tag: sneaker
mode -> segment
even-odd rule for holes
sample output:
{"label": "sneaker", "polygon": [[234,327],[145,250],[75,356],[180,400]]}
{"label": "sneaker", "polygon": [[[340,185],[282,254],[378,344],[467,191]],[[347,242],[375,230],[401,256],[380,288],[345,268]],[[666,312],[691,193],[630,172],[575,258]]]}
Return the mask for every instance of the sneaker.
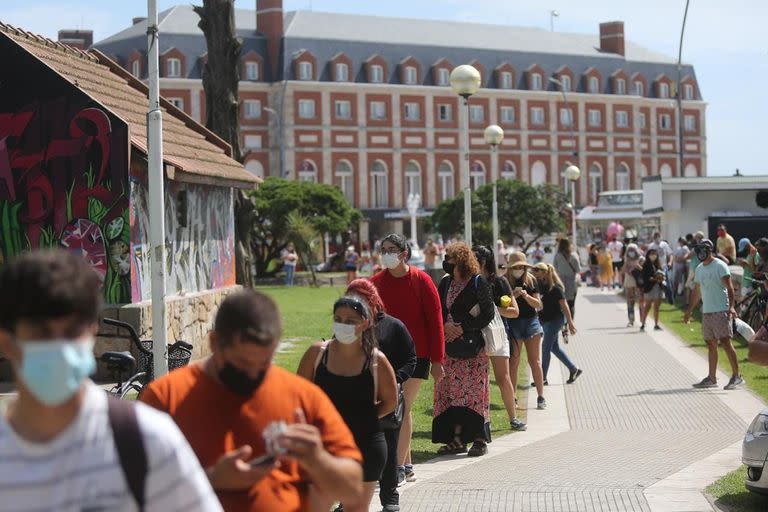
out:
{"label": "sneaker", "polygon": [[393,504],[388,504],[383,506],[382,512],[398,512],[401,510],[400,509],[399,505]]}
{"label": "sneaker", "polygon": [[416,477],[411,464],[406,464],[404,467],[405,477],[405,481],[408,482],[414,482],[416,481]]}
{"label": "sneaker", "polygon": [[705,377],[705,378],[700,381],[700,382],[693,384],[693,387],[696,388],[700,389],[711,388],[717,387],[717,382],[709,377]]}
{"label": "sneaker", "polygon": [[743,378],[739,375],[735,376],[732,376],[727,385],[725,387],[724,385],[724,390],[733,390],[743,386],[744,382]]}
{"label": "sneaker", "polygon": [[523,431],[527,430],[527,425],[517,418],[514,418],[510,420],[510,426],[513,431]]}
{"label": "sneaker", "polygon": [[[545,379],[543,382],[544,387],[545,386],[548,386],[548,381]],[[535,387],[535,383],[533,382],[531,382],[530,387]]]}
{"label": "sneaker", "polygon": [[635,322],[632,321],[628,322],[627,327],[634,327],[634,323]]}
{"label": "sneaker", "polygon": [[569,384],[573,383],[579,376],[583,373],[581,369],[576,369],[574,372],[570,373],[570,377],[569,378],[566,382]]}
{"label": "sneaker", "polygon": [[640,331],[644,332],[645,330],[645,324],[641,324],[640,327]]}
{"label": "sneaker", "polygon": [[405,468],[402,466],[398,466],[397,471],[398,478],[397,479],[397,486],[399,486],[403,485],[406,481],[406,475]]}
{"label": "sneaker", "polygon": [[655,325],[654,328],[655,331],[661,331],[663,330],[660,325]]}
{"label": "sneaker", "polygon": [[543,396],[539,396],[537,399],[537,409],[541,410],[546,409],[547,405],[545,398]]}

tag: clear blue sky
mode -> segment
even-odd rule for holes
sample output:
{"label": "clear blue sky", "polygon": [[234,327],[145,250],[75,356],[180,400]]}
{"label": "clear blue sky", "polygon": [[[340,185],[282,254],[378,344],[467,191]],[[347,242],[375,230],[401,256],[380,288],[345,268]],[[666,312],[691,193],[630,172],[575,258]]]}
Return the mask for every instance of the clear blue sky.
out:
{"label": "clear blue sky", "polygon": [[[710,175],[733,174],[735,167],[748,174],[768,174],[768,158],[761,153],[766,144],[766,85],[768,81],[768,43],[764,37],[764,23],[768,16],[768,0],[691,0],[682,59],[694,65],[704,99],[707,103],[708,171]],[[607,0],[473,0],[390,0],[383,2],[352,0],[284,0],[285,10],[310,9],[320,11],[386,15],[419,18],[462,20],[548,28],[552,9],[559,10],[559,17],[555,18],[555,30],[596,34],[601,21],[624,20],[627,40],[676,57],[685,0],[646,0],[642,2]],[[91,28],[97,41],[130,25],[132,17],[146,15],[146,0],[1,0],[0,20],[54,38],[59,28]],[[255,9],[255,0],[236,0],[237,8]],[[159,10],[184,2],[171,0],[158,0]]]}

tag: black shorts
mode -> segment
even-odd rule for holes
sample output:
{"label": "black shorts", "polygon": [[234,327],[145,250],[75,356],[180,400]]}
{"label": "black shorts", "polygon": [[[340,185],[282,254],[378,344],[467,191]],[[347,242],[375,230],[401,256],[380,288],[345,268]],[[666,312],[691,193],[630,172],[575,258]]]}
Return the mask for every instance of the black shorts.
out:
{"label": "black shorts", "polygon": [[356,437],[355,441],[363,457],[363,482],[376,482],[380,480],[387,460],[387,447],[385,437],[383,432],[376,432],[361,439]]}
{"label": "black shorts", "polygon": [[417,362],[411,378],[426,380],[429,378],[430,370],[430,360],[427,358],[417,358]]}
{"label": "black shorts", "polygon": [[623,260],[619,260],[621,261],[612,262],[613,267],[614,271],[620,271],[623,266]]}

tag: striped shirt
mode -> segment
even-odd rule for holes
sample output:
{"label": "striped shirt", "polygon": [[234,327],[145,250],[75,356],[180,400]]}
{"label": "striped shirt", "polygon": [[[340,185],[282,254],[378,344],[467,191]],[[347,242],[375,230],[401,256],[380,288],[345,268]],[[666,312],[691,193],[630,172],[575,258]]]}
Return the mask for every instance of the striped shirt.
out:
{"label": "striped shirt", "polygon": [[[107,412],[107,397],[103,390],[89,382],[80,411],[71,424],[50,442],[38,443],[23,440],[10,426],[4,413],[0,415],[0,508],[5,512],[87,512],[107,511],[132,512],[138,508],[128,488],[117,454]],[[145,510],[166,512],[221,511],[221,507],[197,458],[173,421],[165,414],[138,402],[137,419],[143,437],[148,460]]]}

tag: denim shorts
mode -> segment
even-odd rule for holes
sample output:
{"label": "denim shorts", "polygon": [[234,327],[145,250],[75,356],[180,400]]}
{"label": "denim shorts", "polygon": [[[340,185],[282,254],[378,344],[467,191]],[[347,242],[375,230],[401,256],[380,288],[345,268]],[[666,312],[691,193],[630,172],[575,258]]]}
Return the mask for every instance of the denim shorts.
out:
{"label": "denim shorts", "polygon": [[507,319],[508,331],[511,340],[515,340],[520,341],[529,339],[535,336],[543,334],[543,329],[537,316],[532,318],[523,318]]}

